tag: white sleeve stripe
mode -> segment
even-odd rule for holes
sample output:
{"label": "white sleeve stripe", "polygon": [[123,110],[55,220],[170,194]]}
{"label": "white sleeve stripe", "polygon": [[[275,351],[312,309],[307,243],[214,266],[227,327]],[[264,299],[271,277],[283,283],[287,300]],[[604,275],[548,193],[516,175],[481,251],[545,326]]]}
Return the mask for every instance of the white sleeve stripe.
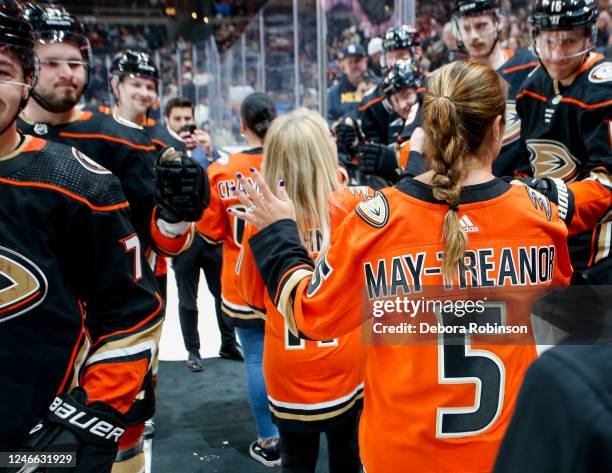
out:
{"label": "white sleeve stripe", "polygon": [[128,357],[140,353],[144,353],[150,350],[151,354],[148,365],[149,369],[157,351],[157,346],[155,342],[151,340],[135,345],[102,352],[94,355],[87,360],[86,366],[102,361],[117,358]]}

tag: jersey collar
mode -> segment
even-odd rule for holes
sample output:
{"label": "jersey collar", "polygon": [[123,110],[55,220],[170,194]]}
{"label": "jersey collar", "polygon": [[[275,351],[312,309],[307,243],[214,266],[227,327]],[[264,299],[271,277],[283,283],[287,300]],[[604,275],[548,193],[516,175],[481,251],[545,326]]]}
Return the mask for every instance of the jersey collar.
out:
{"label": "jersey collar", "polygon": [[[512,185],[496,177],[490,181],[480,184],[466,186],[462,188],[459,205],[487,201],[498,197],[510,190]],[[432,187],[410,177],[405,177],[396,184],[396,188],[400,191],[414,198],[430,203],[448,205],[446,202],[440,201],[433,196]]]}

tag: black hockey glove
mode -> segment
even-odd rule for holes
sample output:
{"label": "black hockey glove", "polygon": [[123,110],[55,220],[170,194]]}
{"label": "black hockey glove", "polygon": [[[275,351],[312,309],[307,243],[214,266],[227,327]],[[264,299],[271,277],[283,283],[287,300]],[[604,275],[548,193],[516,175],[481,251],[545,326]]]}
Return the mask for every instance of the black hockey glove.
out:
{"label": "black hockey glove", "polygon": [[[44,454],[56,452],[69,453],[75,456],[77,465],[70,469],[62,467],[61,471],[70,471],[74,473],[110,473],[118,450],[118,441],[125,430],[121,413],[105,403],[97,401],[87,406],[87,394],[82,388],[76,388],[72,392],[59,395],[51,404],[44,418],[30,432],[21,447],[21,451]],[[11,471],[19,473],[41,473],[47,471],[46,467],[33,464],[27,464]]]}
{"label": "black hockey glove", "polygon": [[156,173],[157,179],[155,197],[155,202],[159,209],[157,216],[169,223],[188,222],[198,221],[201,217],[204,210],[209,205],[210,195],[210,187],[207,174],[201,166],[189,157],[169,146],[161,152],[156,164]]}
{"label": "black hockey glove", "polygon": [[336,136],[338,149],[350,156],[354,155],[355,150],[359,143],[357,132],[355,126],[349,117],[337,125],[334,129]]}
{"label": "black hockey glove", "polygon": [[397,181],[401,172],[398,165],[396,154],[393,149],[381,144],[373,143],[359,145],[357,152],[357,158],[359,161],[359,168],[361,172],[374,175],[379,176],[393,183]]}

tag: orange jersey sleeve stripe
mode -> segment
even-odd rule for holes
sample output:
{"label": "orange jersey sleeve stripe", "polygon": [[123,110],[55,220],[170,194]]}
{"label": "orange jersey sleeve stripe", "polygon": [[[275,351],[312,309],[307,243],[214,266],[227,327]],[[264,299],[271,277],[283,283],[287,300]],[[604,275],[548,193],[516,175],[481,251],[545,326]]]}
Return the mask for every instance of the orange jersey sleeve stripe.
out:
{"label": "orange jersey sleeve stripe", "polygon": [[139,145],[130,141],[106,135],[100,134],[77,133],[67,132],[60,132],[59,136],[70,138],[81,139],[100,139],[120,143],[128,146],[133,148],[147,151],[151,151],[155,150],[155,146],[151,145]]}
{"label": "orange jersey sleeve stripe", "polygon": [[527,95],[547,103],[547,99],[546,97],[536,93],[527,89],[526,89],[521,92],[522,93],[517,94],[516,100],[517,99],[521,98],[525,95]]}
{"label": "orange jersey sleeve stripe", "polygon": [[516,66],[502,70],[502,73],[507,74],[521,70],[529,68],[538,66],[540,62],[536,61]]}
{"label": "orange jersey sleeve stripe", "polygon": [[151,140],[152,142],[157,144],[163,147],[169,146],[168,145],[168,144],[158,139],[152,138]]}
{"label": "orange jersey sleeve stripe", "polygon": [[85,332],[85,319],[83,307],[82,302],[78,300],[79,309],[81,316],[81,328],[79,336],[76,341],[69,361],[61,384],[56,393],[57,396],[64,391],[69,378],[72,371],[74,367],[74,363]]}
{"label": "orange jersey sleeve stripe", "polygon": [[565,97],[560,100],[561,102],[572,103],[586,109],[594,109],[608,106],[612,104],[612,100],[610,100],[593,104],[589,104],[570,97]]}
{"label": "orange jersey sleeve stripe", "polygon": [[12,185],[27,187],[38,187],[56,191],[66,195],[76,200],[84,203],[93,210],[100,211],[114,211],[120,209],[129,207],[128,202],[121,202],[123,203],[107,206],[98,206],[93,204],[86,199],[71,192],[58,186],[36,182],[31,182],[27,181],[19,182],[4,178],[0,178],[0,182]]}
{"label": "orange jersey sleeve stripe", "polygon": [[359,111],[363,111],[369,107],[375,104],[384,100],[384,96],[381,96],[371,100],[365,104],[359,107],[358,108]]}
{"label": "orange jersey sleeve stripe", "polygon": [[98,346],[103,341],[110,337],[113,337],[117,335],[124,334],[132,332],[145,325],[159,314],[163,307],[163,302],[159,294],[156,292],[156,298],[158,302],[158,306],[155,311],[148,316],[143,320],[134,326],[127,329],[114,332],[103,336],[99,338],[93,346],[94,347]]}

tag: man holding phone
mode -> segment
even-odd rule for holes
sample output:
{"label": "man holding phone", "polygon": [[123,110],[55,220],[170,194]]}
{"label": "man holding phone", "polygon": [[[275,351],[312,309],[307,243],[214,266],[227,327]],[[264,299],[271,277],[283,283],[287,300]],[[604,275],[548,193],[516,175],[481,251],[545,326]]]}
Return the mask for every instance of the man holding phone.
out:
{"label": "man holding phone", "polygon": [[175,138],[183,142],[188,151],[188,155],[206,169],[210,163],[221,157],[218,152],[212,145],[211,139],[209,134],[195,125],[194,112],[193,105],[189,99],[182,97],[176,97],[167,102],[164,112],[168,132]]}
{"label": "man holding phone", "polygon": [[[221,310],[221,285],[220,281],[221,265],[221,245],[212,245],[197,235],[192,245],[186,252],[174,258],[172,264],[175,274],[178,291],[179,305],[179,315],[185,347],[188,353],[187,366],[190,371],[201,371],[203,367],[199,352],[200,346],[200,339],[198,331],[198,313],[197,300],[200,269],[204,271],[208,287],[215,300],[215,307],[218,325],[221,335],[221,346],[219,354],[222,358],[242,360],[242,356],[233,328],[227,323]],[[220,157],[219,153],[213,148],[209,134],[195,125],[193,104],[187,98],[177,97],[168,101],[164,113],[168,133],[175,139],[183,142],[191,158],[205,168],[211,163]]]}

